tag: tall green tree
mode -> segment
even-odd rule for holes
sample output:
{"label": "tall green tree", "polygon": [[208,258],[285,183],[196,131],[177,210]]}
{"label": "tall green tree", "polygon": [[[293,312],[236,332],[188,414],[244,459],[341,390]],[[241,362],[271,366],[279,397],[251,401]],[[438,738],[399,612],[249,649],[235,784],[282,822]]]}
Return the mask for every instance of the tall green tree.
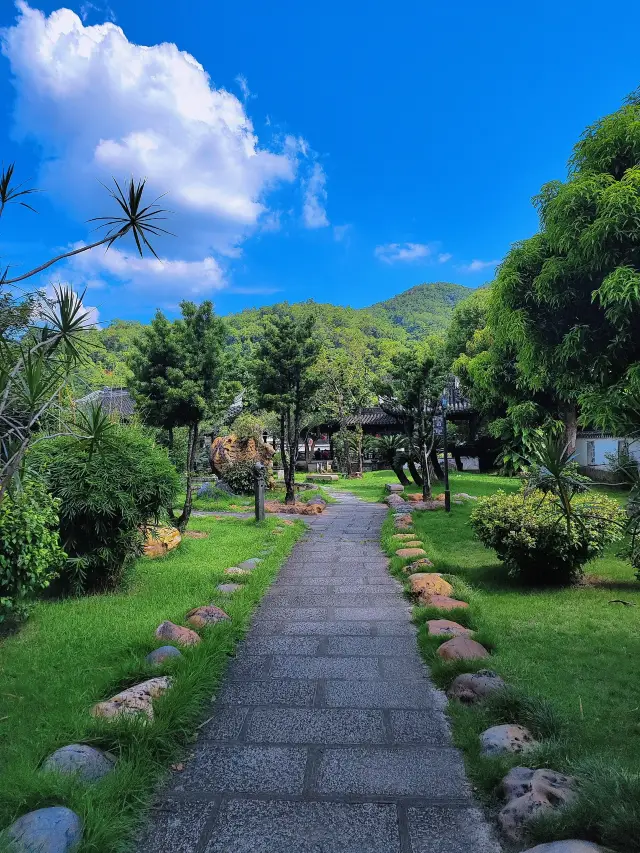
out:
{"label": "tall green tree", "polygon": [[215,408],[217,390],[222,380],[224,368],[224,323],[215,315],[212,303],[207,300],[197,307],[193,302],[183,301],[180,306],[183,317],[171,322],[159,311],[137,342],[131,361],[132,374],[131,387],[147,424],[168,430],[170,440],[175,427],[188,428],[188,440],[186,466],[186,496],[181,515],[175,520],[177,528],[184,531],[190,517],[192,506],[192,476],[198,444],[201,423]]}
{"label": "tall green tree", "polygon": [[435,449],[436,435],[434,420],[439,409],[441,396],[447,381],[446,359],[440,339],[431,338],[409,348],[395,359],[390,373],[379,386],[380,402],[383,409],[396,417],[403,425],[409,448],[413,446],[420,465],[420,475],[416,471],[410,459],[409,468],[415,480],[422,486],[424,500],[431,500],[431,467]]}
{"label": "tall green tree", "polygon": [[320,345],[314,334],[315,320],[312,315],[298,320],[289,311],[269,317],[265,325],[264,336],[258,348],[255,364],[255,380],[260,405],[267,410],[277,413],[279,421],[279,434],[286,489],[286,504],[295,503],[295,470],[299,452],[300,433],[303,417],[311,408],[319,380],[313,368],[319,355]]}

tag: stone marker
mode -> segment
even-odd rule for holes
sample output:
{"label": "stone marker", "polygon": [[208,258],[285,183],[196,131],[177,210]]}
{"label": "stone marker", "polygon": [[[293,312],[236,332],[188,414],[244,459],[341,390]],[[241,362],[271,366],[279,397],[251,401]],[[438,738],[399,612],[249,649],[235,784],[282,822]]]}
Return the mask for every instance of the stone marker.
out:
{"label": "stone marker", "polygon": [[469,607],[468,603],[445,596],[437,595],[430,595],[423,603],[441,610],[453,610],[459,608],[465,609]]}
{"label": "stone marker", "polygon": [[539,845],[524,852],[525,853],[609,853],[606,849],[594,843],[582,840],[563,840]]}
{"label": "stone marker", "polygon": [[181,652],[176,647],[169,645],[165,645],[158,648],[149,653],[145,658],[145,662],[155,666],[161,664],[168,659],[182,657]]}
{"label": "stone marker", "polygon": [[251,574],[251,571],[247,569],[243,569],[238,567],[230,567],[224,570],[224,574],[230,576],[247,576]]}
{"label": "stone marker", "polygon": [[76,813],[65,807],[56,806],[36,810],[25,814],[9,827],[7,834],[12,843],[12,853],[70,853],[77,848],[82,839],[83,829],[81,820]]}
{"label": "stone marker", "polygon": [[242,569],[250,570],[250,571],[257,567],[262,561],[261,559],[257,558],[251,558],[239,563],[238,567]]}
{"label": "stone marker", "polygon": [[212,626],[222,621],[231,619],[223,610],[215,605],[207,605],[195,608],[188,612],[185,619],[192,625],[199,628]]}
{"label": "stone marker", "polygon": [[88,783],[98,781],[114,769],[115,761],[115,756],[85,744],[71,744],[55,751],[43,762],[42,769],[49,772],[56,772],[65,775],[73,775],[81,781]]}
{"label": "stone marker", "polygon": [[231,594],[243,588],[243,584],[233,583],[223,583],[216,586],[217,590],[225,594]]}
{"label": "stone marker", "polygon": [[415,573],[409,576],[409,580],[412,593],[420,598],[426,595],[436,595],[449,596],[453,591],[453,587],[437,573]]}
{"label": "stone marker", "polygon": [[426,553],[423,549],[418,547],[412,548],[401,548],[396,551],[396,555],[402,558],[425,557]]}
{"label": "stone marker", "polygon": [[152,700],[162,695],[172,686],[172,679],[166,676],[153,678],[132,687],[103,702],[97,703],[92,710],[92,716],[111,719],[121,716],[134,716],[143,713],[151,722],[154,718]]}
{"label": "stone marker", "polygon": [[182,646],[189,646],[198,644],[201,640],[198,634],[190,629],[176,624],[169,621],[165,621],[156,629],[155,634],[157,638],[174,642]]}
{"label": "stone marker", "polygon": [[486,648],[476,641],[467,637],[459,636],[451,639],[443,643],[437,650],[438,655],[445,660],[474,660],[488,658],[490,655]]}
{"label": "stone marker", "polygon": [[404,490],[404,486],[400,483],[388,483],[384,485],[387,493],[402,493]]}
{"label": "stone marker", "polygon": [[534,770],[526,767],[514,767],[501,782],[502,790],[508,802],[498,816],[498,821],[505,836],[512,841],[520,841],[525,835],[527,824],[537,815],[565,805],[573,801],[576,795],[576,780],[572,777],[566,776],[549,769]]}
{"label": "stone marker", "polygon": [[453,621],[444,619],[427,620],[428,636],[441,636],[445,635],[452,636],[471,636],[473,632],[469,629]]}
{"label": "stone marker", "polygon": [[537,745],[537,744],[529,730],[522,726],[514,724],[504,724],[491,727],[483,732],[480,736],[482,755],[493,756],[509,753],[517,754],[527,752]]}
{"label": "stone marker", "polygon": [[464,703],[472,704],[480,701],[493,692],[506,688],[506,684],[501,677],[491,670],[481,670],[476,673],[465,673],[456,677],[447,691],[447,695]]}

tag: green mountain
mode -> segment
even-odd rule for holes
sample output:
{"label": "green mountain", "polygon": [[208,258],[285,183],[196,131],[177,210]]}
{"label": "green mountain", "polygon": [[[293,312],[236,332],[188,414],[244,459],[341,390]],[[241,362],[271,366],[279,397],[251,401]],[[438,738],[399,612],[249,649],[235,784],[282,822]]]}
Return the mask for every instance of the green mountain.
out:
{"label": "green mountain", "polygon": [[453,310],[458,302],[470,295],[471,289],[457,284],[441,282],[420,284],[390,299],[375,304],[366,310],[377,317],[384,317],[404,329],[411,338],[421,338],[428,334],[441,331],[448,325]]}

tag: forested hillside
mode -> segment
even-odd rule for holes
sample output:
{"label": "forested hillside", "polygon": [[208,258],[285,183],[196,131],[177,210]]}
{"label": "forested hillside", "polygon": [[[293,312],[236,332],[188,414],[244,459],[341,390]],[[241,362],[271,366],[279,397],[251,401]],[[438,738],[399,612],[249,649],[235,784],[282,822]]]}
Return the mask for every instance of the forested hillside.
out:
{"label": "forested hillside", "polygon": [[[286,307],[297,316],[316,316],[317,334],[324,340],[354,352],[366,351],[373,370],[382,370],[394,354],[408,341],[443,331],[448,325],[455,305],[472,291],[456,283],[422,283],[390,299],[367,308],[358,309],[308,301],[291,305],[282,303],[247,310],[225,317],[229,335],[232,367],[236,378],[242,382],[244,366],[262,336],[263,322],[268,316]],[[81,368],[74,383],[74,393],[78,395],[100,387],[126,385],[128,377],[127,357],[135,339],[144,327],[142,323],[117,320],[105,329],[89,333],[88,338],[92,345],[89,363]]]}

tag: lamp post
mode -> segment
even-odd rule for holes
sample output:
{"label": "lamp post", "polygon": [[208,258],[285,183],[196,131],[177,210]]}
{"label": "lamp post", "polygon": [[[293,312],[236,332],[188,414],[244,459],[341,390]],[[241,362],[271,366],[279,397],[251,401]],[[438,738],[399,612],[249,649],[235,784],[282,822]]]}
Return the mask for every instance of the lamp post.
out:
{"label": "lamp post", "polygon": [[448,514],[451,510],[451,498],[449,482],[448,450],[447,443],[447,419],[446,415],[447,403],[448,403],[446,390],[441,397],[443,433],[444,457],[444,469],[445,501],[445,510]]}

